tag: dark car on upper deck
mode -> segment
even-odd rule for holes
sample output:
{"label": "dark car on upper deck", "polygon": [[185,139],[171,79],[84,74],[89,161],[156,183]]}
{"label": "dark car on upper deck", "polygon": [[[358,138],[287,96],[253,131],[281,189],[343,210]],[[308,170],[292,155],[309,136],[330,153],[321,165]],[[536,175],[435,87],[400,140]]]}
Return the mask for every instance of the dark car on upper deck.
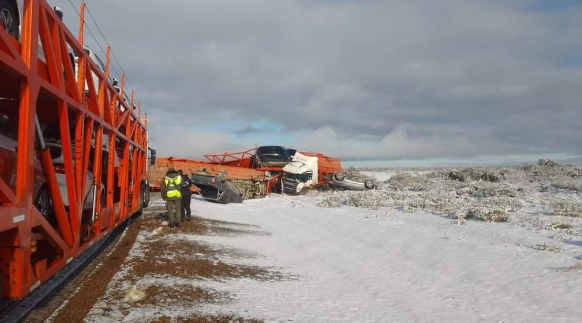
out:
{"label": "dark car on upper deck", "polygon": [[289,163],[292,159],[296,152],[296,149],[290,149],[280,146],[261,146],[256,149],[253,159],[254,164],[255,168],[282,167]]}

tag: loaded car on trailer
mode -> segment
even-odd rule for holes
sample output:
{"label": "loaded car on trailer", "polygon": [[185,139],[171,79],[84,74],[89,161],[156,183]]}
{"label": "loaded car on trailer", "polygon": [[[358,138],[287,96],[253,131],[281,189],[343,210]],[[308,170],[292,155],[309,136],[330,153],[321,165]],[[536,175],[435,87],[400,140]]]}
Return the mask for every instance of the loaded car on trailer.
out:
{"label": "loaded car on trailer", "polygon": [[261,146],[256,149],[253,160],[255,168],[282,167],[288,164],[292,159],[296,151],[295,149],[289,149],[282,146]]}
{"label": "loaded car on trailer", "polygon": [[[0,106],[0,176],[13,192],[16,187],[17,149],[18,149],[17,135],[10,118],[7,112]],[[34,161],[33,184],[33,203],[44,217],[48,217],[50,209],[50,200],[46,185],[46,182],[39,159],[35,156]],[[0,205],[3,203],[0,200]]]}
{"label": "loaded car on trailer", "polygon": [[20,39],[20,26],[21,14],[23,7],[23,0],[0,0],[0,25],[13,37],[18,40]]}

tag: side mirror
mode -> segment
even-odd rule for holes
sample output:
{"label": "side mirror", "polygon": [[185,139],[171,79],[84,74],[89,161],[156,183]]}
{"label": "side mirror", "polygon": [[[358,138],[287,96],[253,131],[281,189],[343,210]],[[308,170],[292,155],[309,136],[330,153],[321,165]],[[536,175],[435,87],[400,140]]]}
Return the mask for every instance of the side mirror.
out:
{"label": "side mirror", "polygon": [[58,17],[62,22],[63,19],[63,12],[59,7],[55,6],[53,9]]}
{"label": "side mirror", "polygon": [[155,165],[156,157],[156,150],[152,149],[150,149],[150,165],[153,166]]}

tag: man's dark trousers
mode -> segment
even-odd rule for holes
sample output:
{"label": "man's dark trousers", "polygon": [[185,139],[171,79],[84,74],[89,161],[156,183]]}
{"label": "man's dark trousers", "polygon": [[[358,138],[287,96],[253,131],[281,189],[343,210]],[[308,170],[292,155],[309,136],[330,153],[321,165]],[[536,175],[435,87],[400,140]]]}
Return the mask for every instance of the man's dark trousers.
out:
{"label": "man's dark trousers", "polygon": [[191,198],[192,194],[183,194],[182,192],[181,214],[181,218],[182,222],[191,220],[191,207],[190,209]]}

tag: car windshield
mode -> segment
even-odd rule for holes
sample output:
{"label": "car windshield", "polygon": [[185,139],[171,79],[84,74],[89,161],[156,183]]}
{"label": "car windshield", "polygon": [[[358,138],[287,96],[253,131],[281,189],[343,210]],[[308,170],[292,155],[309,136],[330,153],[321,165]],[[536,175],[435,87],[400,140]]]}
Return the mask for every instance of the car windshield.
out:
{"label": "car windshield", "polygon": [[278,146],[264,146],[258,148],[258,153],[262,155],[268,154],[269,155],[284,155],[285,151],[286,150],[282,147]]}

